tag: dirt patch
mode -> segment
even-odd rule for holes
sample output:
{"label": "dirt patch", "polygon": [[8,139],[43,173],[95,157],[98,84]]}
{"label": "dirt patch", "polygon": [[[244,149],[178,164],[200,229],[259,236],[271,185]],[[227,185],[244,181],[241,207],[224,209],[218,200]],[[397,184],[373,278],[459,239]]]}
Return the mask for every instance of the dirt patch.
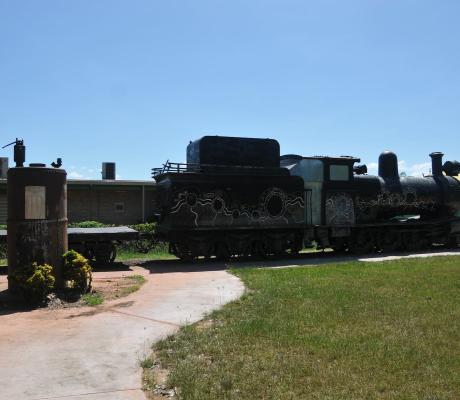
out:
{"label": "dirt patch", "polygon": [[155,352],[153,352],[148,359],[142,361],[141,365],[143,368],[143,390],[149,400],[154,400],[177,399],[177,393],[176,388],[168,386],[168,382],[169,370],[162,367],[156,356]]}
{"label": "dirt patch", "polygon": [[[46,309],[52,311],[64,309],[71,309],[92,306],[97,306],[126,296],[138,290],[146,281],[144,277],[140,275],[132,275],[120,277],[94,279],[92,283],[92,288],[90,292],[81,296],[79,293],[70,292],[54,293],[49,294],[42,303],[33,307],[23,302],[21,299],[10,296],[5,283],[5,288],[0,287],[0,313],[22,310],[27,311],[31,311],[37,308]],[[133,302],[125,302],[114,306],[117,307],[129,307]],[[97,311],[92,311],[77,315],[94,315]]]}
{"label": "dirt patch", "polygon": [[203,320],[196,323],[195,326],[198,331],[202,331],[208,329],[217,323],[216,322],[216,321],[212,319],[206,319],[208,320]]}
{"label": "dirt patch", "polygon": [[97,293],[102,297],[104,301],[109,301],[117,299],[125,296],[138,290],[145,281],[145,278],[139,275],[134,275],[132,276],[103,279],[94,279],[92,292]]}

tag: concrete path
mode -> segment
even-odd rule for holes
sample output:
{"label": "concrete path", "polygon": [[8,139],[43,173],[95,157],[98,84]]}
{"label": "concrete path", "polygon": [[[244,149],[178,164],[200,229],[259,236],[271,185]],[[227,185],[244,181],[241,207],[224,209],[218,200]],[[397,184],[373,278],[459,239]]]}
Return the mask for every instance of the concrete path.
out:
{"label": "concrete path", "polygon": [[[177,331],[181,324],[194,322],[202,318],[204,314],[240,296],[244,289],[242,283],[234,276],[222,270],[199,271],[161,270],[159,271],[135,268],[122,274],[143,273],[148,281],[138,292],[102,307],[70,309],[52,311],[38,310],[5,315],[0,311],[0,400],[34,400],[57,399],[102,400],[144,400],[145,396],[141,389],[141,369],[138,362],[150,353],[150,347],[153,342]],[[120,272],[95,272],[96,279],[120,276]],[[5,286],[5,277],[1,276],[2,286]]]}
{"label": "concrete path", "polygon": [[[225,271],[226,265],[216,262],[189,265],[170,260],[145,263],[146,268],[135,267],[125,271],[95,272],[95,279],[107,279],[136,273],[145,275],[148,281],[139,291],[127,297],[98,308],[84,308],[52,311],[40,310],[29,312],[6,314],[0,310],[0,400],[48,400],[52,399],[105,400],[145,400],[141,387],[141,372],[139,361],[149,354],[151,343],[175,332],[181,324],[194,322],[202,318],[204,314],[240,296],[244,289],[242,283],[234,276]],[[434,251],[422,253],[359,257],[350,255],[338,255],[332,252],[302,254],[298,257],[281,260],[250,261],[233,263],[235,267],[255,266],[267,268],[282,268],[354,261],[381,261],[403,258],[460,255],[460,250],[450,251]],[[6,289],[6,275],[0,277],[0,290]]]}

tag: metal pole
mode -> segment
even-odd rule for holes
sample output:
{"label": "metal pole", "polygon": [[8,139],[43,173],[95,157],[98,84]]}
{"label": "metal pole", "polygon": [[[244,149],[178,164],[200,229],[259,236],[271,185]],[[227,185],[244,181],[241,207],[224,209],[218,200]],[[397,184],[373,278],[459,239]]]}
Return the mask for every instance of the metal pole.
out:
{"label": "metal pole", "polygon": [[142,222],[145,223],[145,185],[142,185]]}

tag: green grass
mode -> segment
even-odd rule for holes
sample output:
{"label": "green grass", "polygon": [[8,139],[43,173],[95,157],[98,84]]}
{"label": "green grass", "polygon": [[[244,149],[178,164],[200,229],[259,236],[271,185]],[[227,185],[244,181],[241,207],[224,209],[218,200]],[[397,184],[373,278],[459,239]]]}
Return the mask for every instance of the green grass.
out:
{"label": "green grass", "polygon": [[[244,282],[248,290],[241,299],[210,315],[211,324],[198,324],[184,327],[179,333],[154,345],[154,356],[161,366],[170,370],[168,385],[179,388],[181,399],[430,399],[460,399],[460,257],[438,257],[376,263],[357,263],[287,269],[240,269],[234,271]],[[144,378],[150,379],[147,370]]]}
{"label": "green grass", "polygon": [[95,293],[88,293],[82,296],[82,300],[86,305],[91,306],[96,306],[102,304],[104,300],[103,296],[99,293],[97,292],[93,292]]}
{"label": "green grass", "polygon": [[123,287],[119,292],[117,297],[123,297],[128,295],[139,290],[142,285],[146,282],[146,279],[141,275],[134,275],[126,277],[126,279],[132,281],[132,284],[126,287]]}
{"label": "green grass", "polygon": [[89,306],[97,306],[101,304],[105,301],[108,301],[124,297],[139,290],[142,285],[147,281],[142,275],[131,275],[123,278],[121,283],[115,285],[111,287],[102,289],[97,289],[97,288],[90,293],[83,295],[82,299],[85,304]]}
{"label": "green grass", "polygon": [[140,360],[139,359],[139,364],[141,368],[146,369],[151,369],[154,365],[154,360],[150,357],[146,357]]}
{"label": "green grass", "polygon": [[173,255],[169,254],[167,250],[161,250],[155,249],[145,253],[143,253],[132,250],[119,250],[115,261],[141,260],[150,260],[173,259],[177,258]]}

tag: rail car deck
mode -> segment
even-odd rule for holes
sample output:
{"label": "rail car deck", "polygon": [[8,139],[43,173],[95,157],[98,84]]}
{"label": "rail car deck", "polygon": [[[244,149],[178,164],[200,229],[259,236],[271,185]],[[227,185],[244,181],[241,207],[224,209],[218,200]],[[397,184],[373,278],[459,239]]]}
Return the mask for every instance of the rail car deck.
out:
{"label": "rail car deck", "polygon": [[[116,252],[115,243],[125,241],[131,241],[139,239],[139,232],[131,228],[124,226],[119,227],[87,228],[68,228],[68,238],[69,248],[77,251],[83,254],[88,258],[99,264],[111,263],[115,260]],[[0,230],[0,243],[6,243],[7,239],[7,230]]]}
{"label": "rail car deck", "polygon": [[[75,242],[92,240],[96,240],[100,241],[105,240],[126,241],[135,240],[138,238],[139,233],[135,230],[125,226],[119,227],[88,228],[68,228],[68,236],[69,242]],[[6,230],[0,230],[0,241],[6,242],[7,232]]]}

